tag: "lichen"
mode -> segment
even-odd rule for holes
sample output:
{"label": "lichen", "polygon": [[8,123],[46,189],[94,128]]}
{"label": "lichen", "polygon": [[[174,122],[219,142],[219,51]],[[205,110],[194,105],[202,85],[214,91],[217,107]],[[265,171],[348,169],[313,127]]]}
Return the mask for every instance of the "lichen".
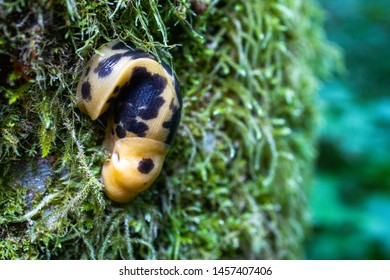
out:
{"label": "lichen", "polygon": [[[300,258],[307,224],[306,192],[315,156],[316,92],[319,79],[326,76],[338,59],[338,53],[326,40],[322,30],[322,13],[315,1],[288,0],[210,1],[195,0],[75,1],[30,1],[0,1],[0,45],[1,73],[8,78],[0,80],[0,117],[0,259],[169,259]],[[160,176],[151,188],[126,205],[115,204],[105,197],[100,179],[100,167],[109,154],[101,148],[106,118],[93,122],[77,109],[75,99],[76,86],[84,65],[100,46],[112,39],[119,39],[154,55],[174,67],[180,83],[183,96],[183,116],[177,135]],[[15,180],[15,166],[32,166],[38,170],[44,158],[50,171],[40,193],[28,197],[28,190],[34,188],[34,182]]]}

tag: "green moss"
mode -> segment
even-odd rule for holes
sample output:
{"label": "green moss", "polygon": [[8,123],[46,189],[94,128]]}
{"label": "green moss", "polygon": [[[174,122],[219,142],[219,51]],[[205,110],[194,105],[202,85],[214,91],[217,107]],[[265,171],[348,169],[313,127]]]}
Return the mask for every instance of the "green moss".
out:
{"label": "green moss", "polygon": [[[2,137],[0,141],[1,186],[0,221],[1,230],[0,257],[7,258],[127,259],[140,258],[174,259],[225,258],[299,258],[308,218],[305,190],[310,176],[314,156],[316,114],[315,99],[318,78],[328,74],[338,53],[327,43],[322,32],[322,19],[320,10],[313,1],[272,0],[268,1],[173,1],[77,1],[62,1],[6,1],[2,4],[0,50],[4,64],[13,67],[2,68],[7,78],[1,83],[0,116]],[[127,205],[116,205],[104,196],[99,178],[101,165],[109,155],[100,147],[105,134],[102,122],[93,122],[75,107],[75,91],[82,67],[100,45],[112,39],[118,39],[133,43],[136,47],[153,53],[173,66],[180,81],[183,94],[183,117],[176,138],[161,175],[152,187]],[[37,184],[31,179],[44,176],[39,172],[15,181],[15,166],[27,162],[36,170],[42,165],[42,157],[51,171],[44,181]],[[34,190],[34,195],[27,195],[25,189]]]}

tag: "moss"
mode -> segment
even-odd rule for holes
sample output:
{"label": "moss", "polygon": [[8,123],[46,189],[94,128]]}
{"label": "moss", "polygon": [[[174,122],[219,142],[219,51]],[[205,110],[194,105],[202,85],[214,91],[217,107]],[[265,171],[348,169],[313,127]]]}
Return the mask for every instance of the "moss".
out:
{"label": "moss", "polygon": [[[1,80],[0,123],[2,137],[0,141],[0,214],[0,257],[7,259],[61,258],[70,259],[113,259],[154,258],[163,259],[300,258],[308,219],[305,196],[315,156],[316,94],[318,80],[329,74],[338,58],[338,52],[327,43],[322,30],[322,14],[315,1],[284,0],[216,1],[211,0],[123,1],[20,1],[1,2],[0,30],[1,72],[7,78]],[[104,43],[112,39],[121,39],[157,56],[173,66],[181,83],[184,104],[182,122],[161,175],[152,187],[127,205],[117,205],[105,198],[100,180],[100,167],[108,155],[101,147],[104,134],[104,120],[93,122],[75,107],[75,94],[78,78],[87,59]],[[17,179],[19,170],[32,170]]]}

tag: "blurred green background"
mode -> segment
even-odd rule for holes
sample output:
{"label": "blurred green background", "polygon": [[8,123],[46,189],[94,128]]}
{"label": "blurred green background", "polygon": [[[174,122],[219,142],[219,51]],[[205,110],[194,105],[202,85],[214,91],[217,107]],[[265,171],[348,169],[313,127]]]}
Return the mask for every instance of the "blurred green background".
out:
{"label": "blurred green background", "polygon": [[310,196],[310,203],[312,211],[313,228],[306,245],[306,258],[311,259],[390,259],[390,47],[390,0],[377,0],[373,1],[361,0],[320,0],[326,12],[326,29],[328,38],[342,48],[344,53],[346,69],[339,77],[324,85],[320,93],[320,103],[323,114],[321,121],[319,152],[316,176]]}

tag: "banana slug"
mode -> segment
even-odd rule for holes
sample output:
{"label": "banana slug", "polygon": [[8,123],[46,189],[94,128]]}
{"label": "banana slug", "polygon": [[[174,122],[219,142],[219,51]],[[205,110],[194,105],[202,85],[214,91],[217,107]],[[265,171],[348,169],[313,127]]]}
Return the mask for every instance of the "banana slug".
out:
{"label": "banana slug", "polygon": [[90,116],[93,121],[109,109],[110,113],[103,145],[111,154],[111,158],[104,163],[101,174],[106,194],[111,200],[121,203],[125,203],[131,200],[139,193],[147,189],[159,175],[180,121],[182,104],[179,85],[174,73],[168,65],[158,62],[154,56],[139,50],[130,48],[121,42],[117,41],[112,41],[102,47],[86,64],[77,88],[77,94],[76,98],[79,109]]}

